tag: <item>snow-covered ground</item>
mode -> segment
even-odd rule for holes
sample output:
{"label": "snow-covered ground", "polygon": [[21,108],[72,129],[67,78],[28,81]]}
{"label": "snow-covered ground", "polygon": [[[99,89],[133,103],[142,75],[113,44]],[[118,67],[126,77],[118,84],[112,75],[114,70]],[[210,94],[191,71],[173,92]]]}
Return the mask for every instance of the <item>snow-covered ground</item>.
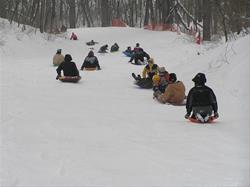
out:
{"label": "snow-covered ground", "polygon": [[[249,186],[249,91],[250,36],[246,36],[226,44],[222,42],[218,43],[212,42],[198,46],[189,37],[171,32],[161,32],[130,28],[86,28],[73,30],[79,37],[79,41],[69,41],[70,30],[66,35],[57,36],[42,34],[29,27],[24,33],[14,25],[9,25],[6,21],[0,19],[1,80],[0,85],[1,103],[1,145],[0,150],[1,160],[0,186],[46,187],[73,186],[176,186],[243,187]],[[186,95],[193,84],[192,79],[196,73],[201,72],[205,73],[207,77],[207,85],[213,89],[217,97],[220,117],[214,124],[193,124],[184,119],[185,107],[160,104],[152,98],[152,90],[143,90],[136,87],[133,83],[132,72],[141,73],[143,66],[135,66],[128,63],[128,58],[123,55],[121,51],[128,46],[134,47],[137,42],[153,57],[159,66],[164,66],[170,72],[175,72],[178,79],[183,81],[186,87]],[[93,39],[100,43],[94,47],[95,52],[104,44],[111,45],[116,42],[120,45],[120,52],[102,55],[96,53],[103,71],[87,72],[81,71],[82,80],[77,84],[64,83],[55,80],[56,74],[56,68],[52,66],[52,58],[58,48],[62,49],[63,54],[71,54],[78,67],[80,67],[90,49],[84,43]]]}

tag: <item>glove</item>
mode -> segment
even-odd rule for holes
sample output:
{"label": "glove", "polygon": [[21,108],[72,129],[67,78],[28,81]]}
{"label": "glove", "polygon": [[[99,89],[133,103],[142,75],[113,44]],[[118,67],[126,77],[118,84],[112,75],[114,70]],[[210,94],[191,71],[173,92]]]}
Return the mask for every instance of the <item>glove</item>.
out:
{"label": "glove", "polygon": [[214,118],[218,118],[219,116],[219,115],[216,111],[214,114]]}
{"label": "glove", "polygon": [[186,119],[188,119],[190,115],[188,112],[185,116]]}
{"label": "glove", "polygon": [[61,75],[57,75],[56,80],[58,80],[60,76]]}

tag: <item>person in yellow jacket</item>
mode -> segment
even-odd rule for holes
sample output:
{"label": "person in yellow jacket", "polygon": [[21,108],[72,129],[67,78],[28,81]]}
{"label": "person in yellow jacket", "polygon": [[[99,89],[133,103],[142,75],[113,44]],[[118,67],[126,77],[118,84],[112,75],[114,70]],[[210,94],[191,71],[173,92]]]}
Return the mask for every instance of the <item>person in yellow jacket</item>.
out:
{"label": "person in yellow jacket", "polygon": [[177,78],[175,73],[170,73],[169,76],[169,83],[167,87],[166,88],[164,93],[162,93],[159,91],[154,92],[154,97],[161,103],[167,103],[179,105],[184,104],[184,100],[186,96],[185,95],[185,87],[183,83],[184,82],[178,81],[177,82]]}
{"label": "person in yellow jacket", "polygon": [[53,65],[55,66],[59,66],[64,60],[64,55],[61,54],[61,49],[58,49],[56,53],[53,58]]}
{"label": "person in yellow jacket", "polygon": [[157,74],[158,74],[158,68],[159,68],[157,64],[154,63],[154,59],[152,58],[151,57],[148,61],[148,63],[144,68],[142,74],[142,78],[150,78],[152,81],[153,76]]}

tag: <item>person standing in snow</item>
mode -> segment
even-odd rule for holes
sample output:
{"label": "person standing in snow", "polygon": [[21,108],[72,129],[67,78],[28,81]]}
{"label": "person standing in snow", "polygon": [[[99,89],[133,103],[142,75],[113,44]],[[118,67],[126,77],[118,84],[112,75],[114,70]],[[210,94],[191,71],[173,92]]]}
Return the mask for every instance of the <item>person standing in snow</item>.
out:
{"label": "person standing in snow", "polygon": [[177,77],[175,73],[170,73],[169,76],[169,82],[167,87],[166,88],[164,93],[160,93],[162,92],[158,90],[159,91],[154,92],[154,98],[156,98],[159,102],[164,104],[165,103],[175,104],[179,105],[182,104],[185,98],[185,87],[182,81],[177,81]]}
{"label": "person standing in snow", "polygon": [[59,79],[62,75],[61,76],[61,71],[63,71],[63,75],[66,76],[72,77],[77,76],[79,76],[79,72],[75,63],[73,61],[72,63],[72,58],[70,54],[66,54],[63,62],[58,66],[57,70],[56,70],[58,75],[57,75],[56,79]]}
{"label": "person standing in snow", "polygon": [[62,50],[60,49],[59,48],[53,58],[53,64],[54,66],[58,66],[64,61],[64,57],[61,53]]}
{"label": "person standing in snow", "polygon": [[219,117],[218,112],[218,107],[216,97],[212,89],[205,85],[206,81],[206,77],[204,73],[199,73],[191,80],[193,81],[195,85],[189,92],[187,97],[186,108],[187,114],[186,112],[185,118],[188,119],[191,114],[191,112],[193,112],[191,118],[196,119],[199,121],[203,122],[207,122],[212,115],[212,113],[214,114],[214,118],[218,118]]}
{"label": "person standing in snow", "polygon": [[88,55],[85,59],[81,67],[81,70],[85,70],[83,69],[90,70],[101,70],[99,63],[99,62],[96,56],[94,56],[94,52],[92,51],[91,50],[88,54]]}

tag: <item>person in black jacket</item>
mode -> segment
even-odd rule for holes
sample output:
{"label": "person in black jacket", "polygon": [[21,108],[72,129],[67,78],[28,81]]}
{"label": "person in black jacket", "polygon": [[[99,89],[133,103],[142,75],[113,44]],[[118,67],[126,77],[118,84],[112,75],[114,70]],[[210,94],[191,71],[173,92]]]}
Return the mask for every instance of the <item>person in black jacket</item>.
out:
{"label": "person in black jacket", "polygon": [[99,63],[99,62],[96,56],[94,56],[94,52],[92,51],[91,50],[88,54],[88,55],[85,59],[81,67],[81,70],[85,70],[83,69],[90,70],[101,70]]}
{"label": "person in black jacket", "polygon": [[110,52],[115,52],[119,50],[119,47],[117,43],[113,43],[115,44],[111,46]]}
{"label": "person in black jacket", "polygon": [[107,43],[106,45],[101,46],[98,52],[99,53],[107,53],[108,47]]}
{"label": "person in black jacket", "polygon": [[191,117],[197,119],[197,120],[202,122],[206,122],[209,120],[212,115],[212,113],[214,113],[214,117],[217,118],[219,117],[218,112],[218,107],[216,97],[212,89],[205,85],[206,81],[206,79],[205,74],[201,73],[198,73],[192,80],[195,84],[195,85],[189,92],[188,96],[187,97],[186,108],[187,114],[186,112],[185,118],[188,119],[191,114],[191,112],[193,112]]}
{"label": "person in black jacket", "polygon": [[147,58],[148,61],[150,58],[150,56],[142,49],[144,48],[141,48],[139,43],[137,43],[135,48],[133,50],[133,54],[130,59],[129,61],[130,63],[134,60],[136,62],[133,62],[137,65],[141,65],[141,62],[143,65],[144,61],[144,58]]}
{"label": "person in black jacket", "polygon": [[56,70],[58,74],[56,78],[57,79],[59,79],[61,76],[61,71],[63,71],[63,75],[66,76],[71,76],[71,77],[75,76],[79,76],[79,72],[77,68],[75,63],[71,61],[73,60],[72,59],[71,55],[67,54],[68,55],[65,55],[64,61],[60,64]]}

